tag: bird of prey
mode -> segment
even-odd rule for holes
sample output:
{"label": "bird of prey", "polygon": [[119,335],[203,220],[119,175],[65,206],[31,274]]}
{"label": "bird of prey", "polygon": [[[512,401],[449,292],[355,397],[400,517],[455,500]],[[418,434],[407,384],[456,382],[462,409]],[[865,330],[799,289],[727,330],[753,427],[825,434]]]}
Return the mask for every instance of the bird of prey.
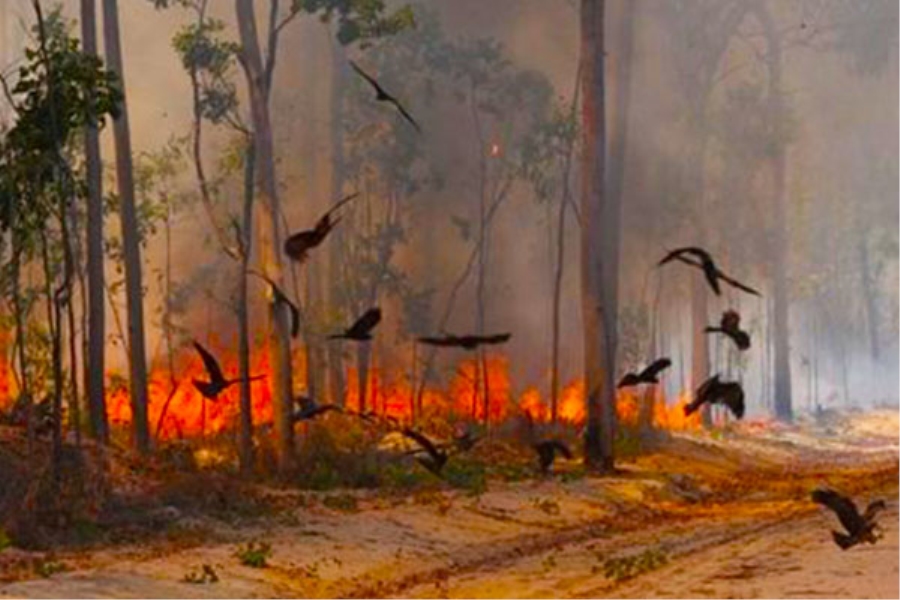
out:
{"label": "bird of prey", "polygon": [[[698,247],[682,247],[669,252],[657,265],[661,266],[675,260],[702,269],[709,285],[716,295],[721,295],[719,280],[723,281],[736,288],[756,296],[762,296],[758,291],[730,277],[718,268],[708,252]],[[693,260],[686,255],[696,256],[697,261]]]}
{"label": "bird of prey", "polygon": [[381,319],[381,312],[379,308],[375,307],[368,310],[349,328],[342,333],[329,336],[329,339],[347,339],[357,341],[365,341],[373,339],[371,333]]}
{"label": "bird of prey", "polygon": [[383,102],[387,102],[394,105],[404,119],[405,119],[415,128],[417,132],[422,132],[418,124],[397,99],[385,91],[376,80],[361,69],[354,61],[350,61],[352,68],[373,87],[376,93],[376,101]]}
{"label": "bird of prey", "polygon": [[[193,385],[206,399],[215,401],[220,393],[232,385],[244,381],[240,378],[230,379],[225,378],[220,366],[214,356],[195,340],[193,344],[198,353],[200,354],[210,381],[204,381],[193,378]],[[254,381],[263,378],[263,375],[248,377],[247,381]]]}
{"label": "bird of prey", "polygon": [[325,213],[316,223],[313,229],[301,231],[291,235],[284,241],[284,251],[287,256],[298,262],[304,262],[308,255],[309,251],[320,245],[340,220],[340,218],[332,220],[333,213],[343,205],[357,197],[359,193],[354,193],[343,198]]}
{"label": "bird of prey", "polygon": [[296,403],[300,405],[300,409],[294,412],[293,417],[294,422],[311,420],[318,416],[330,411],[343,412],[339,406],[332,404],[320,404],[313,398],[305,396],[299,396],[294,399]]}
{"label": "bird of prey", "polygon": [[448,459],[448,455],[444,450],[440,449],[430,440],[422,434],[410,428],[404,428],[401,432],[404,436],[416,442],[426,454],[423,456],[417,456],[418,463],[440,478],[441,472]]}
{"label": "bird of prey", "polygon": [[726,310],[722,315],[719,327],[705,327],[705,333],[713,333],[715,332],[722,333],[731,339],[736,345],[739,350],[747,350],[751,344],[749,334],[745,331],[740,329],[740,316],[738,312],[733,310]]}
{"label": "bird of prey", "polygon": [[273,294],[276,303],[281,303],[286,305],[290,311],[291,321],[291,335],[294,339],[298,336],[300,328],[300,312],[298,307],[271,278],[254,270],[249,270],[248,272],[257,276],[264,280],[271,287]]}
{"label": "bird of prey", "polygon": [[835,513],[848,534],[832,531],[832,535],[836,544],[844,550],[863,542],[873,544],[877,541],[876,530],[878,526],[875,520],[877,513],[886,508],[885,501],[877,500],[868,505],[864,513],[860,514],[854,502],[850,499],[831,489],[823,488],[812,491],[812,501],[827,507]]}
{"label": "bird of prey", "polygon": [[561,454],[567,459],[572,459],[573,455],[568,446],[561,441],[554,439],[549,439],[533,444],[533,447],[538,457],[539,467],[542,474],[547,474],[550,470],[555,460],[557,454]]}
{"label": "bird of prey", "polygon": [[511,333],[501,333],[503,334],[485,335],[467,335],[459,336],[451,334],[447,334],[442,337],[421,337],[417,340],[423,344],[444,347],[459,347],[468,350],[473,350],[482,345],[488,345],[501,344],[507,342],[511,337]]}
{"label": "bird of prey", "polygon": [[690,415],[704,404],[722,404],[728,407],[737,420],[743,417],[745,410],[743,389],[738,382],[721,382],[718,373],[704,382],[696,391],[694,400],[684,407],[685,414]]}
{"label": "bird of prey", "polygon": [[663,371],[671,366],[671,359],[664,357],[653,362],[639,373],[630,372],[625,374],[618,384],[617,388],[629,387],[644,383],[654,384],[659,383],[657,376]]}

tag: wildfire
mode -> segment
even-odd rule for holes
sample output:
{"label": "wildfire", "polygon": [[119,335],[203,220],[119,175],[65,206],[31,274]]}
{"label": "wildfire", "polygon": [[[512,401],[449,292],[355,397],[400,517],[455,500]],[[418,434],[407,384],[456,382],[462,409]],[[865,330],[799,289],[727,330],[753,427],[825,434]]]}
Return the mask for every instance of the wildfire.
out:
{"label": "wildfire", "polygon": [[[500,355],[489,355],[483,358],[469,358],[458,363],[448,384],[443,388],[434,383],[420,389],[421,382],[413,384],[408,373],[402,371],[388,372],[375,365],[368,370],[366,386],[366,410],[404,420],[410,419],[414,414],[423,419],[456,417],[483,421],[487,410],[490,422],[498,422],[522,411],[528,411],[536,421],[550,421],[550,400],[543,398],[537,387],[529,387],[514,399],[507,357]],[[155,366],[149,374],[148,389],[149,400],[148,413],[151,434],[163,440],[221,433],[235,427],[239,419],[240,384],[231,386],[213,402],[204,399],[192,384],[192,378],[203,379],[206,375],[201,359],[193,354],[184,354],[173,377],[164,366]],[[668,403],[660,386],[648,391],[632,388],[618,391],[616,408],[619,421],[630,426],[638,425],[640,418],[651,418],[656,427],[671,430],[695,429],[701,426],[699,413],[686,417],[683,408],[692,399],[689,392],[682,393],[674,403]],[[110,373],[107,379],[107,407],[110,423],[123,428],[131,422],[132,414],[127,379],[118,373]],[[586,419],[584,381],[576,379],[563,386],[558,396],[558,419],[566,424],[581,425]],[[273,392],[271,378],[265,377],[251,384],[253,421],[257,424],[271,422],[273,417]],[[237,358],[227,351],[227,346],[212,340],[208,344],[219,358],[226,377],[237,378],[239,371]],[[346,371],[345,405],[352,410],[360,409],[357,369],[350,367]],[[13,399],[15,393],[10,364],[0,361],[0,398]],[[271,373],[267,352],[262,349],[253,353],[250,370],[253,375]],[[294,358],[295,382],[306,381],[306,356],[299,351]]]}

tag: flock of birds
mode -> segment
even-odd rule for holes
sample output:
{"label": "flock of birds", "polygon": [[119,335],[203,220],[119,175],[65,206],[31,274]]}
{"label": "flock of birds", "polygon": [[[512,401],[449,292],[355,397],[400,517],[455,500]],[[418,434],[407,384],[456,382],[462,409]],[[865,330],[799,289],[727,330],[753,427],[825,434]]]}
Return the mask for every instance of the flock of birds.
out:
{"label": "flock of birds", "polygon": [[[309,421],[329,412],[349,414],[365,421],[387,421],[419,447],[411,452],[424,468],[440,478],[452,454],[470,451],[480,439],[467,429],[456,434],[450,442],[438,443],[412,427],[404,427],[394,418],[369,412],[353,412],[333,404],[320,404],[310,397],[295,397],[294,422]],[[883,500],[873,501],[862,514],[851,499],[831,489],[823,488],[812,491],[812,500],[835,512],[847,533],[832,531],[834,541],[843,550],[863,542],[874,544],[879,538],[876,514],[887,507]],[[759,292],[728,275],[720,269],[706,250],[698,247],[683,247],[670,251],[656,266],[662,266],[675,261],[700,269],[714,294],[720,296],[723,283],[749,294],[761,297]],[[739,420],[745,413],[744,392],[739,382],[721,380],[719,374],[714,374],[699,386],[692,401],[684,407],[685,414],[690,415],[705,405],[723,404]],[[340,200],[316,222],[313,228],[289,235],[284,244],[284,252],[292,260],[302,264],[313,249],[321,245],[341,219],[333,217],[337,210],[359,195],[351,194]],[[573,452],[561,439],[543,439],[537,434],[531,414],[525,412],[529,445],[535,453],[540,472],[548,475],[558,454],[572,460]],[[196,340],[193,345],[201,357],[209,380],[193,380],[193,384],[204,398],[215,401],[220,393],[243,379],[226,378],[217,359]],[[437,347],[474,350],[483,345],[501,344],[510,340],[512,334],[462,335],[443,333],[439,336],[419,337],[417,342]],[[718,326],[707,326],[704,333],[724,335],[731,340],[739,351],[747,351],[751,345],[750,334],[740,328],[741,317],[737,311],[730,309],[723,312]],[[368,342],[382,317],[380,308],[374,307],[367,310],[344,331],[330,335],[329,339]],[[638,372],[627,372],[619,382],[617,388],[659,383],[659,375],[673,364],[664,356]],[[375,90],[375,100],[393,105],[401,116],[420,133],[422,129],[401,103],[352,60],[351,67]],[[300,327],[300,310],[276,283],[264,274],[251,271],[271,286],[274,300],[287,306],[291,316],[291,336],[297,337]],[[262,375],[248,377],[250,381],[261,379]]]}

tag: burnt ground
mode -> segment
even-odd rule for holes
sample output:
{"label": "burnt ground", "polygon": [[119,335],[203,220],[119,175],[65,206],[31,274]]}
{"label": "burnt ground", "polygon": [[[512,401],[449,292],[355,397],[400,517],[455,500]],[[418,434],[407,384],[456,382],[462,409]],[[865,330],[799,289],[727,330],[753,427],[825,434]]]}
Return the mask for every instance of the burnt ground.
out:
{"label": "burnt ground", "polygon": [[[486,490],[453,490],[442,486],[403,494],[363,491],[302,492],[257,486],[253,492],[267,499],[265,514],[235,520],[166,505],[154,508],[156,535],[82,548],[62,546],[54,550],[24,551],[12,547],[0,552],[0,595],[7,597],[754,597],[898,597],[897,529],[898,421],[896,412],[836,417],[832,421],[791,426],[748,422],[726,431],[674,435],[653,452],[625,462],[619,475],[594,478],[581,475],[575,463],[559,465],[563,474],[553,478],[489,482]],[[834,516],[809,501],[809,491],[826,484],[851,494],[860,503],[877,496],[887,499],[890,509],[881,518],[885,536],[878,544],[841,551],[831,540],[829,530],[837,525]],[[241,563],[260,556],[247,552],[247,542],[271,544],[263,568]],[[202,576],[204,564],[217,580]],[[244,494],[236,487],[219,494]]]}

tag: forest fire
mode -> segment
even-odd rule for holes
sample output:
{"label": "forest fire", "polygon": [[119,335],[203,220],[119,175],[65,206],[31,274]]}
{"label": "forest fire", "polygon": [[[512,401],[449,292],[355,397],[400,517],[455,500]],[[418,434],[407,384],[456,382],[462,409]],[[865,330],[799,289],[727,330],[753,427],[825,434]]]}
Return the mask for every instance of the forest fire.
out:
{"label": "forest fire", "polygon": [[[485,357],[484,363],[474,358],[460,360],[446,385],[428,384],[422,389],[410,382],[409,374],[400,369],[390,372],[379,366],[368,369],[365,409],[408,422],[415,418],[469,419],[483,423],[485,412],[483,372],[485,368],[489,400],[487,406],[490,423],[497,423],[526,411],[537,421],[550,422],[551,416],[549,402],[536,387],[529,387],[516,397],[510,376],[508,357],[498,354]],[[204,379],[206,375],[202,361],[193,355],[183,355],[171,375],[167,366],[157,365],[149,374],[149,421],[152,435],[161,440],[177,439],[223,433],[237,425],[239,412],[240,385],[234,385],[222,392],[217,401],[206,401],[192,383],[193,379]],[[681,394],[675,403],[667,403],[663,391],[655,389],[652,406],[652,422],[655,427],[672,430],[700,428],[699,414],[684,416],[683,406],[690,401],[690,393]],[[115,427],[125,427],[131,423],[131,408],[127,380],[117,372],[107,374],[107,409],[110,423]],[[558,417],[561,422],[580,426],[585,420],[584,382],[577,379],[564,385],[559,394]],[[251,384],[254,424],[272,422],[272,388],[268,376]],[[618,392],[617,413],[621,422],[629,426],[638,425],[645,392],[623,389]],[[343,404],[352,411],[360,410],[357,370],[348,366],[346,373],[347,387]],[[8,408],[17,392],[10,366],[4,363],[0,367],[0,388],[6,401],[3,408]],[[212,343],[227,378],[237,378],[238,358],[218,344]],[[253,352],[250,371],[253,375],[270,373],[267,351]],[[305,359],[302,353],[296,353],[294,369],[297,383],[305,380]]]}

